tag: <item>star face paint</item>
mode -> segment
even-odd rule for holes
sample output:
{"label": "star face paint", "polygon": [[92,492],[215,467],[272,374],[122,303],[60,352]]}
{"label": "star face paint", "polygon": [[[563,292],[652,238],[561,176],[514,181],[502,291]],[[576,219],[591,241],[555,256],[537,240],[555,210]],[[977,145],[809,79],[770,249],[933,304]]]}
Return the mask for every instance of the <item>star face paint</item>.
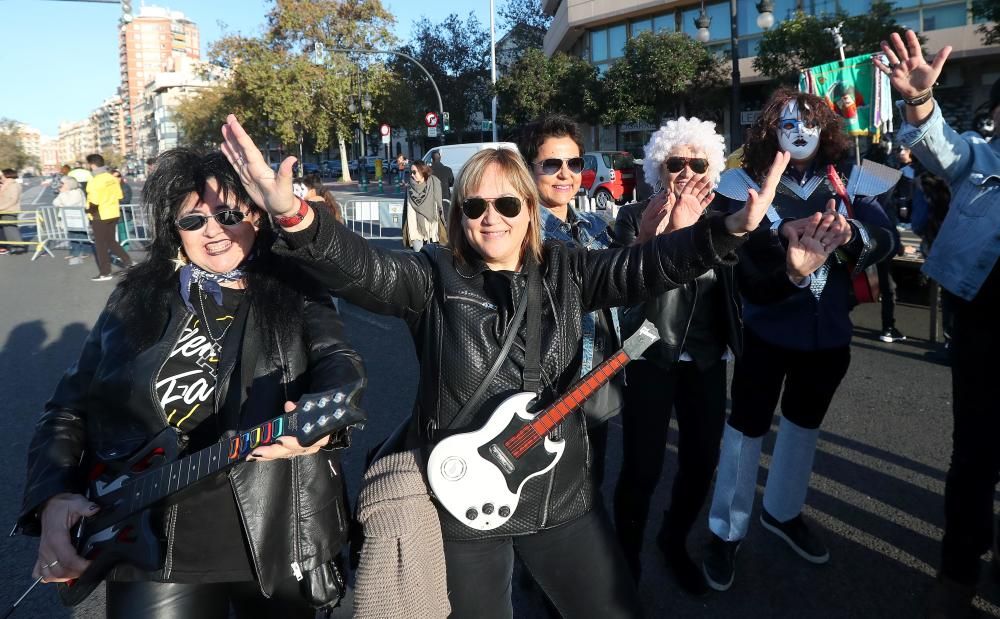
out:
{"label": "star face paint", "polygon": [[793,161],[802,161],[811,159],[815,154],[819,145],[821,129],[812,121],[803,121],[800,112],[797,101],[792,99],[783,107],[777,129],[778,135],[778,142],[781,149],[789,152]]}

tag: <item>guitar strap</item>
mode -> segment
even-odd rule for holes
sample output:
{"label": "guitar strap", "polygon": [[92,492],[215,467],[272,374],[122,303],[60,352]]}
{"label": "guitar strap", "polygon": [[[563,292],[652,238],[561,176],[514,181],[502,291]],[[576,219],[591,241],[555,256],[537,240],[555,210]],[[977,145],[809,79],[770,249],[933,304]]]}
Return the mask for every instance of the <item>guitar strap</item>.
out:
{"label": "guitar strap", "polygon": [[540,392],[541,382],[540,355],[541,350],[541,298],[542,294],[541,271],[540,267],[535,261],[533,256],[529,251],[526,263],[528,270],[527,295],[527,312],[525,365],[522,377],[522,383],[523,391],[536,394]]}
{"label": "guitar strap", "polygon": [[[474,392],[449,424],[453,427],[461,427],[477,406],[488,388],[492,383],[502,364],[506,361],[525,314],[528,314],[527,335],[526,366],[521,379],[526,391],[532,383],[528,380],[533,377],[535,386],[530,390],[536,393],[540,379],[539,358],[540,324],[539,313],[541,286],[539,268],[530,252],[524,266],[528,271],[528,282],[525,294],[521,296],[504,340],[491,368]],[[531,312],[529,306],[533,306],[535,311]],[[532,337],[532,326],[536,332]]]}

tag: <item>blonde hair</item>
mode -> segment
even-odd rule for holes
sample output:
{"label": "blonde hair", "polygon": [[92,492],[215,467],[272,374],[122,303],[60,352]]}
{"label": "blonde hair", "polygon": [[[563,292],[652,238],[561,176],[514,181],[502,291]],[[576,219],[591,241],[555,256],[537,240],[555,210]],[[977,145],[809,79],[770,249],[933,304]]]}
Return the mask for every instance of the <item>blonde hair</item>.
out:
{"label": "blonde hair", "polygon": [[522,208],[527,208],[529,215],[528,229],[521,246],[521,259],[529,250],[537,262],[541,265],[542,253],[542,239],[539,206],[540,201],[534,178],[518,152],[507,148],[481,150],[468,160],[456,180],[452,197],[453,201],[448,224],[448,236],[458,262],[464,262],[467,252],[476,252],[466,238],[463,223],[464,212],[461,207],[466,196],[475,193],[489,168],[495,165],[500,176],[507,181],[522,201]]}

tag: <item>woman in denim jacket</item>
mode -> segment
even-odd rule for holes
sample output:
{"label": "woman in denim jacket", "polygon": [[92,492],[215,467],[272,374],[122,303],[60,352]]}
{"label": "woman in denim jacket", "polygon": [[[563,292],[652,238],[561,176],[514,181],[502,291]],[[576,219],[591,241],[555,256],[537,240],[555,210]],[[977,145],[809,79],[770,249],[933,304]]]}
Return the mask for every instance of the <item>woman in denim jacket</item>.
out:
{"label": "woman in denim jacket", "polygon": [[[1000,324],[995,320],[1000,310],[1000,241],[1000,141],[987,142],[975,137],[960,135],[946,123],[931,91],[952,49],[946,45],[929,64],[923,57],[918,39],[912,31],[905,32],[905,39],[894,33],[882,46],[889,64],[876,63],[903,99],[900,106],[905,122],[897,137],[928,170],[950,182],[952,202],[923,270],[956,297],[952,338],[953,411],[954,423],[952,458],[945,489],[945,525],[940,572],[928,600],[927,617],[964,616],[970,609],[979,573],[979,561],[993,540],[993,498],[1000,468],[1000,453],[995,444],[1000,431],[1000,415],[995,402],[995,383],[1000,367],[996,352],[1000,345]],[[1000,122],[1000,79],[992,87],[988,108],[995,122]]]}

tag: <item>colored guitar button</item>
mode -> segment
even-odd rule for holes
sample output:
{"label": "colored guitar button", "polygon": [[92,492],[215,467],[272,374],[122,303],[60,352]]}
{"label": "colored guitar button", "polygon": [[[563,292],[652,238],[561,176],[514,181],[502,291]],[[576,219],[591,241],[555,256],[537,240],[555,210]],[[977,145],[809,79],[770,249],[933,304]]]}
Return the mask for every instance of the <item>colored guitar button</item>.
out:
{"label": "colored guitar button", "polygon": [[503,518],[505,518],[509,516],[511,512],[510,508],[507,506],[501,506],[498,511],[498,515]]}
{"label": "colored guitar button", "polygon": [[469,520],[475,520],[478,516],[478,511],[474,508],[469,508],[466,513],[466,518]]}

